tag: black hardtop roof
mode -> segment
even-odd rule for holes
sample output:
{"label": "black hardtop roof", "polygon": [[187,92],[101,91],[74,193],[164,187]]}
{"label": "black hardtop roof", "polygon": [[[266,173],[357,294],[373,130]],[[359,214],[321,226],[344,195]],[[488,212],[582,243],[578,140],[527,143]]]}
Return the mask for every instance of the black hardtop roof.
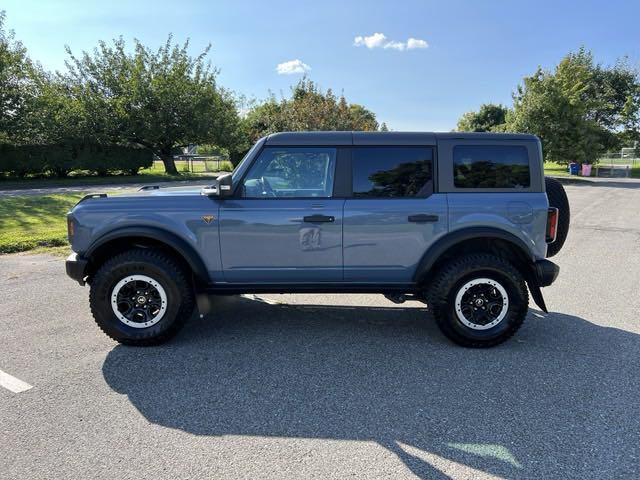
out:
{"label": "black hardtop roof", "polygon": [[275,146],[282,145],[305,145],[309,146],[330,145],[436,145],[438,140],[453,140],[457,139],[474,140],[511,141],[539,141],[535,135],[527,134],[505,133],[469,132],[379,132],[333,131],[307,131],[305,132],[281,132],[268,135],[266,139],[266,144]]}

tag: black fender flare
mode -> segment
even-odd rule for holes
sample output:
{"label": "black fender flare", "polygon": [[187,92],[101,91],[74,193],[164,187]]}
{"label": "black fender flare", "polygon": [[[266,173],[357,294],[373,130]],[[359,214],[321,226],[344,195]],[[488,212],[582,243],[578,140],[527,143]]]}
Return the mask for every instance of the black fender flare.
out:
{"label": "black fender flare", "polygon": [[507,231],[491,227],[469,227],[453,231],[438,239],[423,255],[415,272],[413,280],[417,284],[423,282],[430,271],[439,258],[448,250],[458,244],[467,240],[478,239],[498,239],[508,242],[517,249],[526,267],[522,272],[528,285],[535,302],[543,311],[547,311],[540,287],[540,282],[535,267],[535,257],[524,241]]}
{"label": "black fender flare", "polygon": [[177,252],[186,262],[192,270],[195,277],[200,280],[208,282],[209,276],[207,269],[202,259],[193,246],[192,246],[185,240],[174,233],[158,227],[137,226],[135,227],[127,227],[117,228],[103,235],[92,243],[82,256],[90,261],[93,254],[101,247],[114,240],[130,237],[138,237],[147,238],[165,244]]}

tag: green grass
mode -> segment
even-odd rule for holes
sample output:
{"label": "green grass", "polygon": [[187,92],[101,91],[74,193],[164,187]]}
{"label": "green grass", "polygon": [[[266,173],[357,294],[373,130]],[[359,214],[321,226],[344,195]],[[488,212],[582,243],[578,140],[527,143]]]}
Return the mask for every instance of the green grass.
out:
{"label": "green grass", "polygon": [[[546,162],[544,165],[544,171],[545,175],[562,176],[567,176],[569,175],[567,166],[562,165],[552,162]],[[630,178],[640,178],[640,165],[630,168]],[[592,169],[592,176],[595,176],[596,168],[595,164]],[[608,164],[604,163],[599,165],[605,169]]]}
{"label": "green grass", "polygon": [[[188,165],[187,161],[178,160],[174,163],[176,163],[176,167],[179,172],[188,172],[189,168],[193,168],[193,173],[207,173],[205,167],[205,163],[202,161],[195,161]],[[233,166],[230,161],[222,160],[220,162],[214,161],[209,161],[210,168],[214,168],[219,167],[220,171],[230,172],[233,170]],[[162,162],[156,161],[153,168],[158,170],[164,173],[164,167]]]}
{"label": "green grass", "polygon": [[[79,194],[63,194],[36,196],[20,196],[0,198],[0,254],[12,253],[32,250],[36,252],[45,252],[60,255],[68,252],[67,239],[66,213],[84,195]],[[156,162],[153,167],[142,171],[136,176],[111,176],[107,177],[85,176],[76,176],[65,179],[25,179],[12,181],[0,180],[0,189],[14,189],[56,186],[91,185],[127,183],[144,183],[173,180],[190,180],[216,177],[218,173],[184,173],[179,176],[166,175],[161,162]],[[178,170],[185,168],[187,162],[176,162]],[[229,168],[231,164],[225,165],[223,161],[221,167]]]}
{"label": "green grass", "polygon": [[68,257],[72,252],[70,245],[66,244],[66,245],[50,247],[44,246],[37,247],[32,250],[26,251],[22,254],[46,254],[62,258]]}
{"label": "green grass", "polygon": [[67,194],[63,195],[28,196],[0,198],[0,254],[18,252],[47,247],[61,247],[67,245],[67,236],[66,213],[83,196],[80,194]]}
{"label": "green grass", "polygon": [[568,176],[569,174],[567,166],[552,162],[544,162],[544,171],[545,175],[558,176]]}
{"label": "green grass", "polygon": [[[66,178],[0,178],[0,190],[37,188],[48,187],[67,187],[81,185],[125,184],[134,183],[148,183],[185,180],[196,180],[217,177],[218,173],[204,171],[204,165],[200,162],[194,162],[194,172],[187,172],[187,161],[176,161],[176,167],[181,174],[177,176],[166,174],[162,162],[155,162],[152,167],[140,171],[138,175],[113,175],[102,177],[90,175],[85,172],[75,172]],[[232,165],[227,161],[221,161],[220,166],[222,171],[232,171]]]}

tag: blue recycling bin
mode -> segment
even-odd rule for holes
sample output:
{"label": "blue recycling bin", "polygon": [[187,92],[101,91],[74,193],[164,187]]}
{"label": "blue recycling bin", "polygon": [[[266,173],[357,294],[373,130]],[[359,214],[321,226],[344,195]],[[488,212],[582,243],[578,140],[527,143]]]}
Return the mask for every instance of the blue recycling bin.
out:
{"label": "blue recycling bin", "polygon": [[580,165],[577,163],[573,162],[569,164],[569,171],[570,175],[578,175],[580,170]]}

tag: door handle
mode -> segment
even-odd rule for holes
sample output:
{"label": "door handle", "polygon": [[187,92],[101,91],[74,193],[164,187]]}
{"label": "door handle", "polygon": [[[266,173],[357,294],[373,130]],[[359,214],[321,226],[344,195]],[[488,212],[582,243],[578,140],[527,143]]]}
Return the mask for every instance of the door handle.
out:
{"label": "door handle", "polygon": [[306,223],[321,223],[332,222],[336,221],[334,216],[330,216],[315,214],[316,215],[304,216],[302,220]]}
{"label": "door handle", "polygon": [[418,214],[414,215],[409,215],[408,218],[409,223],[410,222],[421,223],[432,223],[437,222],[439,218],[438,215],[426,214]]}

